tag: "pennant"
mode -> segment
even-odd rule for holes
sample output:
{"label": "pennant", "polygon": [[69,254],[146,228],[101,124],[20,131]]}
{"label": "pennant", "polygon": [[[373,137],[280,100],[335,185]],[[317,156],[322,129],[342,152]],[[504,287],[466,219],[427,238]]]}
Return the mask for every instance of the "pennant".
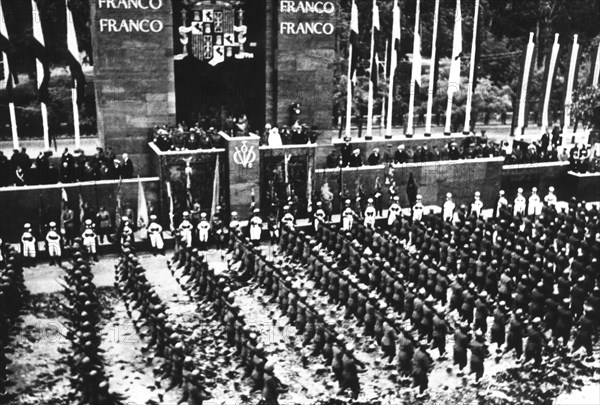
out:
{"label": "pennant", "polygon": [[379,63],[378,54],[375,49],[376,45],[377,37],[380,31],[380,15],[376,0],[373,0],[372,33],[371,53],[370,74],[370,78],[375,92],[377,91],[379,71]]}
{"label": "pennant", "polygon": [[548,128],[551,124],[549,116],[549,111],[552,88],[556,73],[557,61],[560,48],[559,39],[559,34],[555,34],[554,42],[551,48],[550,55],[547,59],[543,82],[542,83],[542,92],[540,106],[540,112],[539,116],[541,120],[537,123],[544,128]]}
{"label": "pennant", "polygon": [[421,43],[421,38],[420,33],[418,28],[416,26],[414,36],[413,50],[412,71],[412,81],[420,88],[422,84],[421,74],[422,72],[422,66]]}
{"label": "pennant", "polygon": [[16,84],[18,84],[18,78],[12,69],[12,52],[11,48],[3,10],[1,3],[0,4],[0,52],[2,53],[3,63],[3,72],[4,76],[6,97],[8,102],[13,102],[13,89]]}
{"label": "pennant", "polygon": [[41,21],[41,15],[39,12],[37,5],[36,0],[31,0],[32,11],[33,33],[34,40],[33,45],[33,50],[36,60],[36,75],[39,101],[44,103],[48,101],[49,95],[48,89],[50,76],[48,56],[45,44]]}
{"label": "pennant", "polygon": [[351,80],[353,84],[356,84],[357,79],[356,75],[356,71],[358,59],[358,40],[359,31],[358,12],[358,8],[356,4],[355,0],[353,0],[352,5],[351,13],[350,34],[350,49],[352,50],[351,54],[350,67],[350,73],[349,80]]}
{"label": "pennant", "polygon": [[77,39],[73,18],[69,3],[69,0],[67,0],[66,5],[67,40],[67,59],[72,79],[72,88],[77,88],[78,100],[80,103],[85,95],[85,76],[83,72],[80,54]]}
{"label": "pennant", "polygon": [[393,112],[394,96],[394,87],[395,75],[398,63],[398,57],[400,50],[401,28],[401,13],[399,4],[397,0],[394,0],[391,42],[390,69],[389,67],[389,78],[388,97],[386,131],[385,133],[386,137],[391,137]]}
{"label": "pennant", "polygon": [[459,90],[460,84],[461,57],[463,52],[462,47],[462,24],[461,5],[460,0],[457,0],[456,5],[455,24],[453,38],[453,47],[450,71],[448,82],[448,94],[451,98],[455,92]]}
{"label": "pennant", "polygon": [[79,210],[80,228],[83,230],[85,222],[85,211],[84,204],[81,192],[80,190],[79,195]]}
{"label": "pennant", "polygon": [[573,43],[571,47],[569,68],[568,73],[566,76],[564,95],[565,93],[564,110],[564,127],[571,128],[571,111],[573,100],[572,101],[573,90],[576,88],[579,65],[579,53],[580,47],[578,41],[578,36],[576,33],[573,37]]}
{"label": "pennant", "polygon": [[534,40],[534,33],[531,31],[529,38],[529,42],[523,58],[517,91],[517,105],[515,110],[517,113],[513,115],[513,125],[521,134],[526,125],[526,120],[527,95],[529,84],[529,79],[533,65],[535,45]]}
{"label": "pennant", "polygon": [[147,227],[149,223],[148,207],[147,204],[145,194],[141,180],[138,175],[138,196],[137,219],[137,224],[140,235],[140,238],[145,239],[147,238]]}
{"label": "pennant", "polygon": [[211,222],[216,214],[219,199],[220,189],[220,162],[219,155],[217,155],[215,164],[215,168],[213,184],[213,188],[211,206]]}
{"label": "pennant", "polygon": [[167,195],[169,200],[169,212],[170,230],[174,230],[174,203],[171,189],[171,185],[169,181],[166,184]]}
{"label": "pennant", "polygon": [[595,87],[598,87],[600,76],[600,46],[599,44],[594,55],[594,58],[592,62],[593,63],[592,67],[590,71],[590,84]]}

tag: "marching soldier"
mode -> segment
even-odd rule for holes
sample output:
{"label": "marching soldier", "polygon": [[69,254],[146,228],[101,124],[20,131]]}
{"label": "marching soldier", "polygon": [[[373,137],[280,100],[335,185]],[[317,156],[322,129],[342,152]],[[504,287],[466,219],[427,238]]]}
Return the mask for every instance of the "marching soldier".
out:
{"label": "marching soldier", "polygon": [[85,229],[82,234],[82,239],[83,245],[89,257],[93,257],[94,261],[98,262],[97,246],[97,242],[98,242],[96,233],[94,230],[94,226],[91,219],[87,219],[85,222]]}
{"label": "marching soldier", "polygon": [[531,217],[537,216],[541,215],[541,207],[542,209],[540,198],[538,194],[537,193],[537,189],[538,188],[534,187],[532,189],[532,193],[528,200],[527,215]]}
{"label": "marching soldier", "polygon": [[523,352],[523,344],[522,340],[523,336],[523,323],[522,316],[523,312],[520,308],[515,311],[512,317],[509,324],[509,328],[506,340],[507,342],[506,348],[504,352],[508,352],[513,349],[515,350],[516,358],[519,359]]}
{"label": "marching soldier", "polygon": [[474,197],[474,201],[471,205],[471,215],[477,217],[475,218],[480,218],[482,213],[483,206],[483,202],[481,200],[479,191],[476,191]]}
{"label": "marching soldier", "polygon": [[162,235],[163,228],[157,221],[157,215],[150,215],[150,222],[147,228],[151,249],[151,250],[155,256],[157,252],[164,256],[164,243]]}
{"label": "marching soldier", "polygon": [[319,224],[320,224],[324,223],[327,215],[322,207],[322,203],[323,202],[319,201],[315,204],[317,208],[313,216],[313,227],[315,232],[317,232],[319,228]]}
{"label": "marching soldier", "polygon": [[190,220],[190,213],[187,211],[183,211],[183,219],[178,228],[179,233],[182,241],[185,245],[185,247],[191,248],[192,244],[193,234],[192,236],[193,226]]}
{"label": "marching soldier", "polygon": [[129,224],[130,223],[126,223],[121,232],[120,243],[120,247],[122,252],[125,248],[132,247],[134,244],[134,234],[132,229]]}
{"label": "marching soldier", "polygon": [[549,207],[554,207],[558,201],[556,195],[554,194],[555,190],[553,186],[549,187],[548,193],[544,198],[544,203]]}
{"label": "marching soldier", "polygon": [[252,243],[255,247],[259,246],[262,230],[262,226],[263,222],[260,216],[260,210],[256,208],[253,211],[253,215],[250,219],[249,224],[249,229],[250,239]]}
{"label": "marching soldier", "polygon": [[433,344],[432,349],[439,349],[440,359],[444,359],[446,351],[446,338],[448,331],[448,327],[445,318],[445,309],[441,307],[434,311],[433,324]]}
{"label": "marching soldier", "polygon": [[197,226],[198,232],[198,238],[200,245],[200,249],[205,250],[207,249],[210,230],[210,223],[207,218],[207,214],[203,211],[200,216],[200,220]]}
{"label": "marching soldier", "polygon": [[422,195],[417,195],[416,198],[416,202],[415,204],[412,208],[412,218],[413,222],[420,222],[423,216],[424,212],[424,207],[422,203]]}
{"label": "marching soldier", "polygon": [[21,238],[21,249],[23,260],[25,266],[35,266],[35,260],[37,252],[36,246],[37,242],[35,238],[32,233],[32,229],[30,224],[26,223],[24,226],[24,231]]}
{"label": "marching soldier", "polygon": [[354,357],[354,346],[351,344],[347,344],[342,357],[342,364],[343,368],[342,373],[342,379],[340,385],[340,390],[337,395],[341,395],[347,388],[351,389],[353,399],[357,399],[361,389],[358,374],[359,373],[364,371],[357,362],[357,361]]}
{"label": "marching soldier", "polygon": [[56,226],[57,226],[55,222],[50,222],[49,226],[49,230],[46,236],[46,243],[47,247],[48,255],[50,259],[50,265],[56,265],[61,266],[61,238],[60,234],[56,230]]}
{"label": "marching soldier", "polygon": [[485,338],[484,333],[480,330],[475,331],[475,341],[471,342],[470,346],[471,354],[470,373],[475,375],[475,381],[479,382],[484,372],[484,359],[489,355],[487,347],[485,344]]}
{"label": "marching soldier", "polygon": [[351,200],[346,198],[345,203],[345,207],[343,211],[342,212],[342,230],[344,231],[348,231],[352,230],[352,227],[354,222],[354,218],[356,215],[354,211],[351,207]]}
{"label": "marching soldier", "polygon": [[281,220],[281,224],[285,227],[291,229],[289,230],[294,230],[295,224],[295,218],[291,212],[290,211],[290,207],[291,206],[287,205],[283,207],[284,213],[284,214]]}
{"label": "marching soldier", "polygon": [[367,207],[365,208],[364,215],[364,226],[368,228],[373,229],[375,228],[376,212],[376,210],[373,204],[373,199],[369,198],[367,202]]}
{"label": "marching soldier", "polygon": [[522,216],[525,214],[526,208],[526,200],[524,196],[523,195],[523,189],[518,187],[517,196],[514,201],[513,210],[513,215],[516,216]]}
{"label": "marching soldier", "polygon": [[263,397],[265,405],[279,405],[278,399],[280,394],[287,392],[287,388],[274,374],[274,361],[268,361],[264,367],[265,375],[264,386],[262,392]]}
{"label": "marching soldier", "polygon": [[414,354],[412,360],[412,367],[413,387],[419,387],[419,393],[421,398],[428,387],[428,374],[433,365],[432,359],[427,350],[428,345],[426,340],[422,340],[418,345],[417,349]]}
{"label": "marching soldier", "polygon": [[400,205],[399,202],[399,197],[397,196],[393,196],[393,199],[392,197],[393,202],[388,209],[388,213],[387,224],[389,228],[396,222],[396,220],[400,218],[402,214],[402,210]]}
{"label": "marching soldier", "polygon": [[541,363],[542,359],[542,349],[546,340],[546,338],[542,331],[540,327],[541,323],[541,319],[537,317],[533,319],[531,324],[528,328],[527,332],[528,336],[525,351],[525,363],[533,358],[534,366],[539,367]]}
{"label": "marching soldier", "polygon": [[467,349],[469,346],[471,341],[471,337],[469,332],[469,328],[468,323],[464,322],[459,324],[455,331],[454,338],[454,343],[453,364],[458,366],[460,372],[456,375],[461,375],[463,370],[467,363]]}
{"label": "marching soldier", "polygon": [[453,222],[455,207],[456,209],[456,204],[453,202],[451,193],[447,193],[446,196],[446,200],[443,206],[443,212],[442,217],[445,222]]}

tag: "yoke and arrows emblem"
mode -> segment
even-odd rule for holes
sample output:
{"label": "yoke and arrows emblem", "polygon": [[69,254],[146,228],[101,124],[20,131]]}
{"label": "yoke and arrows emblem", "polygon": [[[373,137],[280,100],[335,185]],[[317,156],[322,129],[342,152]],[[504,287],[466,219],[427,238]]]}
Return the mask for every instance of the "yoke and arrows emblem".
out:
{"label": "yoke and arrows emblem", "polygon": [[254,151],[254,146],[247,147],[247,141],[242,141],[242,145],[241,148],[235,147],[235,151],[233,155],[233,159],[236,164],[241,166],[245,168],[252,168],[253,164],[257,158],[256,154]]}

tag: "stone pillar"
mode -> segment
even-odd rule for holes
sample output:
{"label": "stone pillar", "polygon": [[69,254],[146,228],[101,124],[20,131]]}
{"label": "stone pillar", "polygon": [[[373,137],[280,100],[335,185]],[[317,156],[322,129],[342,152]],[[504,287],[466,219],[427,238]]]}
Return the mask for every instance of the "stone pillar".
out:
{"label": "stone pillar", "polygon": [[238,217],[242,220],[248,219],[250,215],[250,206],[252,199],[252,194],[254,193],[255,206],[260,208],[260,163],[259,142],[260,138],[256,135],[252,134],[246,137],[231,137],[221,131],[221,135],[225,142],[225,146],[227,157],[226,174],[229,184],[229,203],[230,211],[238,211]]}

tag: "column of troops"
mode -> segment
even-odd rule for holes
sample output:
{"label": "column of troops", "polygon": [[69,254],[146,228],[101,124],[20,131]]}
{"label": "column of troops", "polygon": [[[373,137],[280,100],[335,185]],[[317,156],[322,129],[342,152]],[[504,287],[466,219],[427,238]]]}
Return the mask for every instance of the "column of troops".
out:
{"label": "column of troops", "polygon": [[[167,391],[177,387],[182,388],[182,397],[179,403],[186,402],[191,405],[201,405],[203,401],[211,398],[210,394],[206,389],[206,382],[203,372],[192,356],[193,349],[173,323],[169,320],[164,304],[147,278],[144,270],[133,250],[133,246],[126,242],[122,245],[122,253],[116,265],[116,278],[115,285],[126,305],[127,313],[133,321],[138,335],[147,339],[147,344],[143,349],[144,353],[153,348],[156,357],[165,360],[156,366],[154,372],[160,379],[158,383],[165,382]],[[139,311],[140,317],[133,316],[133,311]]]}
{"label": "column of troops", "polygon": [[10,376],[11,372],[7,366],[11,364],[10,355],[15,352],[9,345],[14,339],[13,333],[18,326],[20,312],[24,305],[28,295],[28,292],[24,284],[22,263],[18,254],[14,248],[8,245],[1,245],[0,241],[0,264],[1,268],[0,273],[0,402],[7,403],[13,399],[6,390],[11,384]]}

